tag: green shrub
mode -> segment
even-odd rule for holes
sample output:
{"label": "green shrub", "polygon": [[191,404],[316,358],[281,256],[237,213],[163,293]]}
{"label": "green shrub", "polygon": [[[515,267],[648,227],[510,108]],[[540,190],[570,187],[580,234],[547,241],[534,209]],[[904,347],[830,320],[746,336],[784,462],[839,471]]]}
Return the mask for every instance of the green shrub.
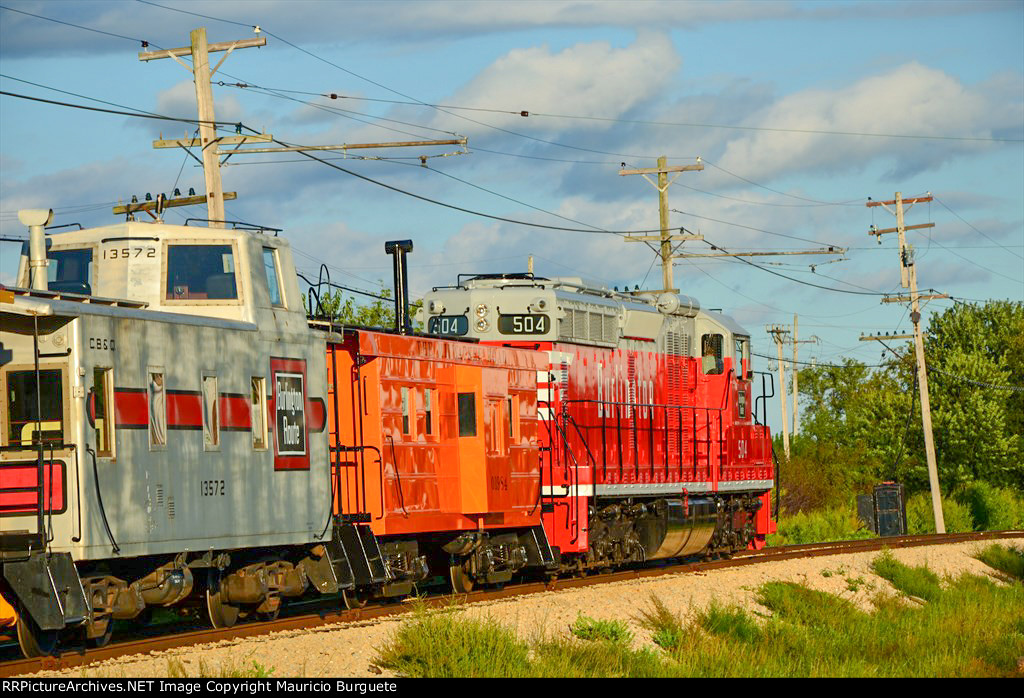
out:
{"label": "green shrub", "polygon": [[971,484],[955,493],[954,498],[960,503],[968,507],[972,516],[974,530],[1014,530],[1024,528],[1024,499],[1008,488],[998,488],[980,481]]}
{"label": "green shrub", "polygon": [[849,502],[850,492],[865,490],[878,481],[880,468],[877,459],[869,454],[862,444],[852,447],[799,435],[792,440],[791,457],[787,460],[782,458],[782,444],[775,445],[780,458],[779,474],[781,491],[781,509],[784,516],[830,508],[839,508]]}
{"label": "green shrub", "polygon": [[683,640],[686,635],[684,622],[680,616],[671,612],[656,595],[651,594],[650,599],[651,605],[649,609],[641,610],[639,616],[634,619],[642,626],[652,633],[652,640],[660,647],[665,650],[670,651],[682,646]]}
{"label": "green shrub", "polygon": [[584,640],[595,640],[627,644],[631,642],[633,636],[623,621],[617,620],[598,620],[579,613],[570,630],[572,634]]}
{"label": "green shrub", "polygon": [[869,538],[875,535],[860,522],[854,510],[849,507],[839,507],[815,512],[804,512],[781,518],[779,524],[777,534],[768,536],[768,544],[774,546],[845,540],[853,540]]}
{"label": "green shrub", "polygon": [[727,637],[740,642],[754,644],[762,638],[762,632],[760,628],[750,615],[740,607],[724,607],[713,601],[707,609],[698,615],[697,621],[707,632]]}
{"label": "green shrub", "polygon": [[411,620],[404,622],[379,650],[375,663],[379,666],[392,669],[406,677],[519,677],[527,675],[529,665],[527,644],[515,636],[513,632],[492,619],[480,620],[463,618],[460,612],[433,613],[420,609],[415,612]]}
{"label": "green shrub", "polygon": [[[934,517],[932,509],[931,498],[929,492],[922,492],[910,497],[906,503],[907,525],[909,535],[919,535],[935,533]],[[968,507],[953,499],[942,498],[942,506],[945,528],[948,533],[967,532],[974,530],[974,520]]]}

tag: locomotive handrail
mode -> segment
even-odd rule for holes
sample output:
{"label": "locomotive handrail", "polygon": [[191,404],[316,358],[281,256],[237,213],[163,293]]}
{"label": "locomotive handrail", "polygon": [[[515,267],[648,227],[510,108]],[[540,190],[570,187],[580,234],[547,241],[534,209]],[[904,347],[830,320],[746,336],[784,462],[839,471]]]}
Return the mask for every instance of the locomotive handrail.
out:
{"label": "locomotive handrail", "polygon": [[[770,372],[756,371],[754,373],[761,376],[761,395],[754,400],[754,406],[753,415],[755,423],[761,426],[767,425],[767,401],[775,396],[775,391],[774,374]],[[764,401],[763,412],[764,421],[758,420],[757,415],[758,411],[757,404],[760,401]],[[769,396],[765,388],[766,384],[766,377],[771,385],[771,393]]]}
{"label": "locomotive handrail", "polygon": [[[670,427],[668,417],[670,413],[678,413],[679,453],[680,479],[683,467],[682,438],[683,433],[682,418],[685,410],[690,410],[692,417],[692,451],[691,458],[694,479],[698,477],[699,445],[704,444],[707,450],[705,455],[709,478],[711,477],[712,459],[712,442],[717,441],[718,453],[719,477],[723,472],[726,459],[724,414],[727,408],[691,405],[674,405],[588,399],[573,399],[563,401],[563,409],[567,410],[569,404],[591,404],[606,407],[615,407],[615,426],[619,473],[619,482],[623,481],[623,435],[627,431],[634,446],[634,477],[639,477],[639,453],[637,447],[637,431],[643,428],[638,422],[639,416],[629,419],[630,424],[623,426],[622,408],[632,409],[635,415],[640,415],[640,409],[648,410],[647,426],[651,451],[649,464],[653,469],[655,462],[653,430],[658,429],[656,415],[659,411],[665,417],[661,420],[666,444]],[[602,431],[602,475],[607,479],[607,433],[609,417],[601,416],[598,424],[581,426],[573,416],[574,426],[580,434],[580,440],[590,454],[589,443],[583,431],[596,428]],[[703,427],[704,437],[698,440],[697,416],[700,410],[705,416]],[[668,447],[662,458],[668,478]],[[712,429],[717,425],[718,431],[717,439],[712,437]],[[596,481],[596,467],[595,463],[595,485]]]}
{"label": "locomotive handrail", "polygon": [[[573,533],[570,543],[575,543],[579,536],[579,501],[579,475],[578,471],[579,463],[572,449],[567,449],[568,455],[573,460],[574,467],[565,469],[566,478],[571,484],[566,486],[567,491],[574,491],[576,495],[569,497],[570,501],[567,505],[567,522],[571,520]],[[563,444],[569,445],[568,435],[556,419],[554,421],[556,429],[562,438]],[[563,415],[566,408],[563,402]]]}

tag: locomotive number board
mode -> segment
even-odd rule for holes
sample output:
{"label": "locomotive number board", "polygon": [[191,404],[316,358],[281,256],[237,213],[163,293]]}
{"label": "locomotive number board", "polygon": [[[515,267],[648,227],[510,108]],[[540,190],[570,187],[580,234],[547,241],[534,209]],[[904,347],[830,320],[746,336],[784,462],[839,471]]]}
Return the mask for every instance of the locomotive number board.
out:
{"label": "locomotive number board", "polygon": [[515,335],[537,335],[549,333],[551,321],[548,315],[514,314],[504,314],[499,316],[498,323],[498,330],[500,334]]}
{"label": "locomotive number board", "polygon": [[453,315],[443,315],[429,318],[428,323],[428,332],[432,334],[447,336],[465,336],[468,332],[468,320],[466,316],[461,315],[457,316]]}

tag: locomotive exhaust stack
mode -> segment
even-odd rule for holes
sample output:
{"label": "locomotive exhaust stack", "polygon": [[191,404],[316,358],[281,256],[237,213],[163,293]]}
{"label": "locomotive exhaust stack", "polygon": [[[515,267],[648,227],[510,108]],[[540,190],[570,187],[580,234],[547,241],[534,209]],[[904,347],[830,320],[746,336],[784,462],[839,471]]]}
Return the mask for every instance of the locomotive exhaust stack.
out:
{"label": "locomotive exhaust stack", "polygon": [[400,240],[385,242],[385,253],[393,255],[394,261],[395,314],[395,328],[398,333],[403,335],[410,334],[412,330],[408,307],[408,282],[407,277],[406,254],[413,250],[413,244],[411,240]]}

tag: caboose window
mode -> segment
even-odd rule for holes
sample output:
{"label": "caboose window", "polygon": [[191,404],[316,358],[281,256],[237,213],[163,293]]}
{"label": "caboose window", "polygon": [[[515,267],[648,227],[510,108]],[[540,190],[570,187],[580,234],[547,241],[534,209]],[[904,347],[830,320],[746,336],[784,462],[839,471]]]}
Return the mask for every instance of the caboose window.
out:
{"label": "caboose window", "polygon": [[148,394],[149,402],[149,425],[150,445],[151,449],[159,449],[166,446],[167,420],[166,395],[164,383],[164,375],[162,371],[150,371],[149,376]]}
{"label": "caboose window", "polygon": [[433,431],[432,424],[432,389],[424,389],[424,402],[425,424],[424,430],[426,435],[432,435]]}
{"label": "caboose window", "polygon": [[219,397],[216,376],[207,375],[202,378],[203,425],[204,435],[204,448],[213,449],[219,445],[219,433],[220,429],[219,416]]}
{"label": "caboose window", "polygon": [[475,393],[458,393],[458,400],[459,437],[475,437],[477,433],[475,402]]}
{"label": "caboose window", "polygon": [[283,306],[281,297],[280,282],[277,270],[276,255],[276,251],[271,248],[263,247],[263,260],[266,276],[270,301],[272,306]]}
{"label": "caboose window", "polygon": [[234,300],[238,298],[235,270],[234,255],[232,245],[182,245],[172,244],[167,247],[167,277],[166,300]]}
{"label": "caboose window", "polygon": [[87,248],[81,249],[72,249],[48,251],[47,256],[50,261],[47,271],[48,277],[48,289],[57,292],[77,293],[87,295],[91,294],[92,249]]}
{"label": "caboose window", "polygon": [[253,440],[253,448],[257,450],[266,450],[268,445],[266,383],[265,377],[251,377],[251,384],[252,434]]}
{"label": "caboose window", "polygon": [[36,374],[34,370],[11,371],[6,375],[7,410],[8,414],[7,445],[28,447],[41,441],[45,444],[63,444],[63,388],[61,371],[57,368],[39,371],[38,404],[42,411],[37,410]]}
{"label": "caboose window", "polygon": [[106,368],[94,368],[93,375],[93,403],[94,429],[96,445],[96,456],[101,457],[112,458],[114,454],[113,437],[113,390],[112,369]]}
{"label": "caboose window", "polygon": [[401,387],[402,429],[403,434],[410,434],[410,416],[409,393],[409,389],[406,387]]}

